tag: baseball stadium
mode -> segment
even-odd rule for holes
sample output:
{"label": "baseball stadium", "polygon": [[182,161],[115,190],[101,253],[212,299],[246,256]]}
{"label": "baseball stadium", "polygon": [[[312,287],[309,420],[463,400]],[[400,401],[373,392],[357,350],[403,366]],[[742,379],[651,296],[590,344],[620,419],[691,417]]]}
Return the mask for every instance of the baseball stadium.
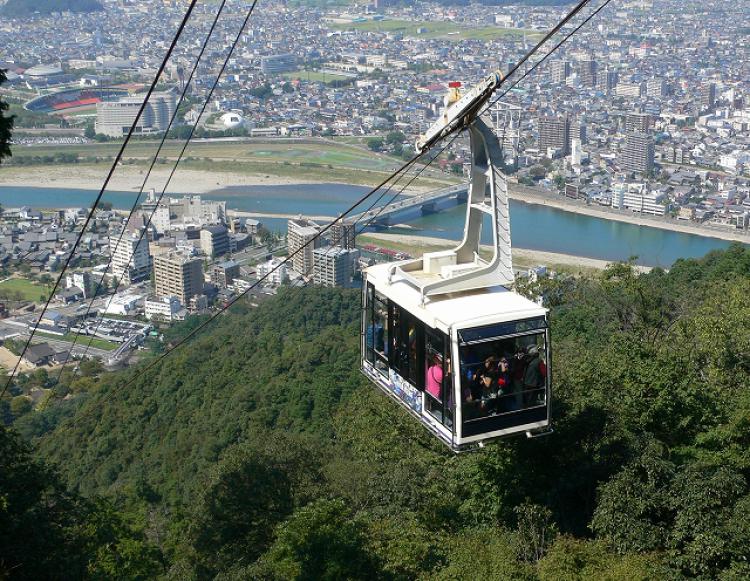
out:
{"label": "baseball stadium", "polygon": [[88,109],[95,109],[97,103],[103,101],[112,101],[131,93],[126,87],[87,87],[67,89],[39,96],[25,103],[24,108],[30,111],[41,113],[60,114],[76,113]]}

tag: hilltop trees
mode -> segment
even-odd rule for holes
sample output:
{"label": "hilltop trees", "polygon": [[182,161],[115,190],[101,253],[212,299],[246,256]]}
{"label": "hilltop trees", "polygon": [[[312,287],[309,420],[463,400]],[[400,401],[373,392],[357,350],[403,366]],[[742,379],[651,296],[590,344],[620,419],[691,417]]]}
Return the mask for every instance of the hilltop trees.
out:
{"label": "hilltop trees", "polygon": [[[2,163],[2,159],[11,156],[10,143],[11,136],[14,120],[14,116],[5,116],[3,112],[8,110],[8,104],[0,100],[0,163]],[[7,80],[7,78],[4,70],[0,69],[0,86]]]}
{"label": "hilltop trees", "polygon": [[[539,439],[516,438],[495,443],[476,454],[453,455],[393,403],[366,384],[359,372],[359,297],[357,291],[289,288],[254,309],[238,304],[212,328],[154,368],[78,379],[72,401],[19,419],[26,434],[35,434],[41,455],[58,466],[69,486],[89,498],[72,497],[49,516],[83,522],[88,536],[71,538],[85,560],[86,576],[104,576],[126,563],[133,577],[271,579],[471,579],[504,578],[536,580],[747,579],[750,541],[750,314],[750,250],[739,245],[697,260],[679,261],[670,270],[639,275],[627,264],[612,266],[596,277],[541,282],[524,292],[543,292],[552,308],[555,435]],[[40,534],[25,528],[18,535]]]}
{"label": "hilltop trees", "polygon": [[65,490],[54,472],[32,457],[28,446],[24,444],[8,429],[0,426],[0,577],[17,579],[86,578],[113,578],[146,579],[160,570],[159,552],[123,520],[123,515],[104,502],[93,503]]}

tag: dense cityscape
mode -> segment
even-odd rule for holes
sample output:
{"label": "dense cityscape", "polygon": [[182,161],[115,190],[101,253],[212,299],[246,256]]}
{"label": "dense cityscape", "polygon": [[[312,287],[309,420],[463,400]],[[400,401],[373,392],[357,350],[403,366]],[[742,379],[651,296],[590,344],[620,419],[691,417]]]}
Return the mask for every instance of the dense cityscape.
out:
{"label": "dense cityscape", "polygon": [[[515,86],[485,114],[501,138],[506,167],[519,184],[592,205],[743,232],[750,224],[750,107],[747,30],[741,5],[636,1],[610,7],[596,24],[586,27],[527,80]],[[413,141],[438,117],[449,82],[470,86],[492,70],[506,71],[563,15],[563,7],[401,5],[377,4],[299,10],[282,3],[261,4],[255,25],[246,29],[201,119],[199,101],[207,96],[238,25],[241,6],[228,4],[192,80],[185,77],[200,49],[198,38],[210,27],[212,6],[197,5],[192,27],[168,63],[163,91],[154,93],[135,130],[156,135],[169,129],[181,88],[190,83],[172,131],[196,123],[209,134],[265,138],[362,136],[369,148],[409,159]],[[153,191],[126,224],[117,210],[98,210],[90,237],[70,265],[85,267],[67,277],[54,299],[55,315],[39,323],[39,330],[53,336],[92,335],[111,342],[115,352],[91,351],[115,366],[153,332],[152,318],[167,323],[223,304],[267,274],[266,290],[298,281],[349,287],[361,265],[406,254],[373,246],[355,249],[354,224],[339,226],[326,240],[305,246],[323,226],[302,216],[287,223],[288,245],[253,218],[232,216],[225,203],[188,196],[160,202]],[[1,64],[7,71],[2,93],[34,115],[20,117],[14,142],[21,146],[82,144],[125,136],[143,101],[143,93],[184,10],[181,3],[106,2],[104,11],[13,18],[0,25]],[[86,208],[71,208],[53,213],[23,207],[5,209],[2,243],[6,273],[21,265],[32,279],[55,273],[66,260]],[[5,309],[18,316],[2,325],[7,338],[33,328],[34,316],[24,312],[23,292],[7,291]],[[458,173],[468,173],[468,143],[458,140],[441,165]],[[141,319],[141,323],[113,334],[108,315]],[[302,249],[289,268],[278,257]],[[63,358],[64,341],[44,359]],[[134,42],[125,42],[134,28],[141,31]],[[115,290],[113,298],[88,300]],[[653,20],[654,4],[659,6],[659,22]]]}

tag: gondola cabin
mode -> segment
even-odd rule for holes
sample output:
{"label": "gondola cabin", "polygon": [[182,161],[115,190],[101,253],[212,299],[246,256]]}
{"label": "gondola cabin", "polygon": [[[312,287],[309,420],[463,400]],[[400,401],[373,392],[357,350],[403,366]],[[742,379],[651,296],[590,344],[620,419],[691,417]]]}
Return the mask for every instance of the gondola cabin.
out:
{"label": "gondola cabin", "polygon": [[389,279],[390,264],[373,266],[366,270],[363,298],[362,370],[369,379],[418,418],[430,431],[457,452],[484,441],[523,432],[532,433],[547,429],[550,423],[550,388],[549,333],[546,309],[500,285],[490,288],[445,294],[421,305],[421,293],[405,280]]}
{"label": "gondola cabin", "polygon": [[[454,249],[424,254],[421,258],[372,266],[363,273],[362,370],[369,379],[421,421],[424,426],[457,452],[490,440],[519,433],[533,435],[550,432],[550,340],[547,310],[509,289],[514,282],[511,252],[506,178],[499,169],[502,156],[498,140],[489,127],[477,118],[469,126],[472,158],[471,180],[466,199],[466,217],[463,241]],[[480,245],[482,225],[487,216],[492,226],[493,252],[489,259]]]}

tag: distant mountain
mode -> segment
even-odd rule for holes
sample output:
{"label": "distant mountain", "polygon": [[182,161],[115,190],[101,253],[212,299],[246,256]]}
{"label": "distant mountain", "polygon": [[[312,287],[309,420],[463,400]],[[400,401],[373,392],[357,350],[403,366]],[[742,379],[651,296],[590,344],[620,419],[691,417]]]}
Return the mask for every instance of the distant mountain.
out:
{"label": "distant mountain", "polygon": [[55,12],[64,12],[68,11],[82,13],[94,12],[103,10],[103,5],[97,0],[8,0],[6,4],[0,8],[0,12],[3,16],[16,17],[28,16],[37,13],[43,15],[49,14]]}

